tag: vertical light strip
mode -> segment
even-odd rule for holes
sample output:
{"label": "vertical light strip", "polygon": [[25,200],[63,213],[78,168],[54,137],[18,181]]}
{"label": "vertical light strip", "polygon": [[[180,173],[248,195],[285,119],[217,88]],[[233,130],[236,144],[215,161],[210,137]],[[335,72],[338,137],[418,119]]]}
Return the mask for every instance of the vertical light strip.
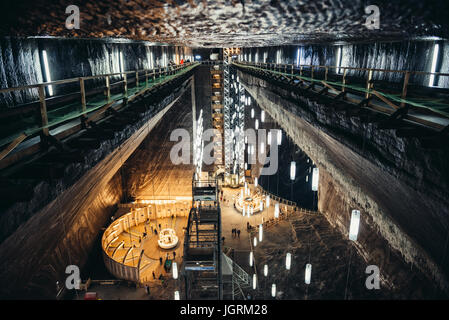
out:
{"label": "vertical light strip", "polygon": [[[435,44],[434,46],[432,62],[431,71],[433,73],[436,71],[436,67],[438,59],[439,48],[439,44]],[[431,74],[429,80],[429,86],[432,87],[434,86],[435,75],[434,74]]]}
{"label": "vertical light strip", "polygon": [[[48,60],[46,50],[44,50],[43,49],[42,54],[44,65],[45,77],[46,82],[50,82],[52,81],[51,78],[49,68]],[[53,95],[53,89],[51,85],[49,85],[48,87],[47,85],[49,97]]]}
{"label": "vertical light strip", "polygon": [[298,47],[297,51],[296,62],[296,66],[299,67],[299,58],[300,50]]}
{"label": "vertical light strip", "polygon": [[335,70],[337,70],[337,74],[340,74],[341,72],[340,68],[341,64],[341,46],[339,46],[337,50],[337,58],[336,65],[337,69]]}
{"label": "vertical light strip", "polygon": [[124,65],[123,54],[120,50],[120,72],[124,72]]}

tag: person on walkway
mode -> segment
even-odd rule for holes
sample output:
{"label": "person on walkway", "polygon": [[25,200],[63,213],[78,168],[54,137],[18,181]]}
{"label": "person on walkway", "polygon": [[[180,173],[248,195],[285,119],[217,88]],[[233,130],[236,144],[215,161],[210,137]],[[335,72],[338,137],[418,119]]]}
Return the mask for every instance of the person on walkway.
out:
{"label": "person on walkway", "polygon": [[222,237],[222,241],[224,245],[225,239],[225,237]]}
{"label": "person on walkway", "polygon": [[154,270],[152,273],[153,279],[156,279],[156,276]]}
{"label": "person on walkway", "polygon": [[174,250],[173,255],[173,260],[175,260],[176,256],[176,252]]}
{"label": "person on walkway", "polygon": [[147,294],[149,295],[150,293],[150,289],[148,285],[146,285],[145,288]]}
{"label": "person on walkway", "polygon": [[162,265],[163,261],[162,257],[160,257],[159,260],[160,261],[160,265]]}
{"label": "person on walkway", "polygon": [[239,239],[240,237],[240,230],[237,230],[237,233]]}
{"label": "person on walkway", "polygon": [[157,229],[154,230],[155,235],[158,235]]}
{"label": "person on walkway", "polygon": [[159,224],[159,229],[161,229],[161,224]]}

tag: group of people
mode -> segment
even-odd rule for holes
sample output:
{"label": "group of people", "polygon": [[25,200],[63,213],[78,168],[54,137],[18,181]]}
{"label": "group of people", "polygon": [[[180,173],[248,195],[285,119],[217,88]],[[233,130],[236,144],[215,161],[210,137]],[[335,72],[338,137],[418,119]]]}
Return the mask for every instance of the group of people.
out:
{"label": "group of people", "polygon": [[232,230],[232,237],[235,238],[237,237],[240,238],[240,232],[242,232],[238,229],[234,228]]}

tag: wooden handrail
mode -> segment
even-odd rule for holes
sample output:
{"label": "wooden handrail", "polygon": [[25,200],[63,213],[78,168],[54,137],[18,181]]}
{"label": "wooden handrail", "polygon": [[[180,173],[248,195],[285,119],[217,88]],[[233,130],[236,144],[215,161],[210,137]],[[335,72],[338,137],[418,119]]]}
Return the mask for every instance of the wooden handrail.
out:
{"label": "wooden handrail", "polygon": [[[366,71],[381,72],[402,73],[406,73],[424,75],[430,75],[445,76],[449,76],[449,73],[435,72],[420,71],[400,70],[383,69],[371,68],[349,67],[339,66],[334,66],[328,65],[330,66],[320,65],[307,65],[299,64],[301,65],[291,64],[283,64],[265,63],[261,62],[263,63],[259,63],[259,66],[263,65],[267,66],[272,65],[281,67],[285,65],[286,66],[293,66],[294,69],[300,69],[306,67],[313,69],[318,68],[326,69],[327,68],[336,69],[349,70]],[[237,61],[240,63],[253,65],[258,67],[258,64],[252,62],[244,61]]]}

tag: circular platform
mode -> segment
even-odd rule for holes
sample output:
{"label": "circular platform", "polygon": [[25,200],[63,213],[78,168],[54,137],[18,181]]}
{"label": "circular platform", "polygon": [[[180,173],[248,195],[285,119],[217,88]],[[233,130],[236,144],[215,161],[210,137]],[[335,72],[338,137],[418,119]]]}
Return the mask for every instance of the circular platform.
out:
{"label": "circular platform", "polygon": [[159,238],[158,243],[159,247],[163,249],[171,249],[175,247],[178,243],[179,240],[174,229],[168,228],[164,229],[162,229],[159,234]]}

